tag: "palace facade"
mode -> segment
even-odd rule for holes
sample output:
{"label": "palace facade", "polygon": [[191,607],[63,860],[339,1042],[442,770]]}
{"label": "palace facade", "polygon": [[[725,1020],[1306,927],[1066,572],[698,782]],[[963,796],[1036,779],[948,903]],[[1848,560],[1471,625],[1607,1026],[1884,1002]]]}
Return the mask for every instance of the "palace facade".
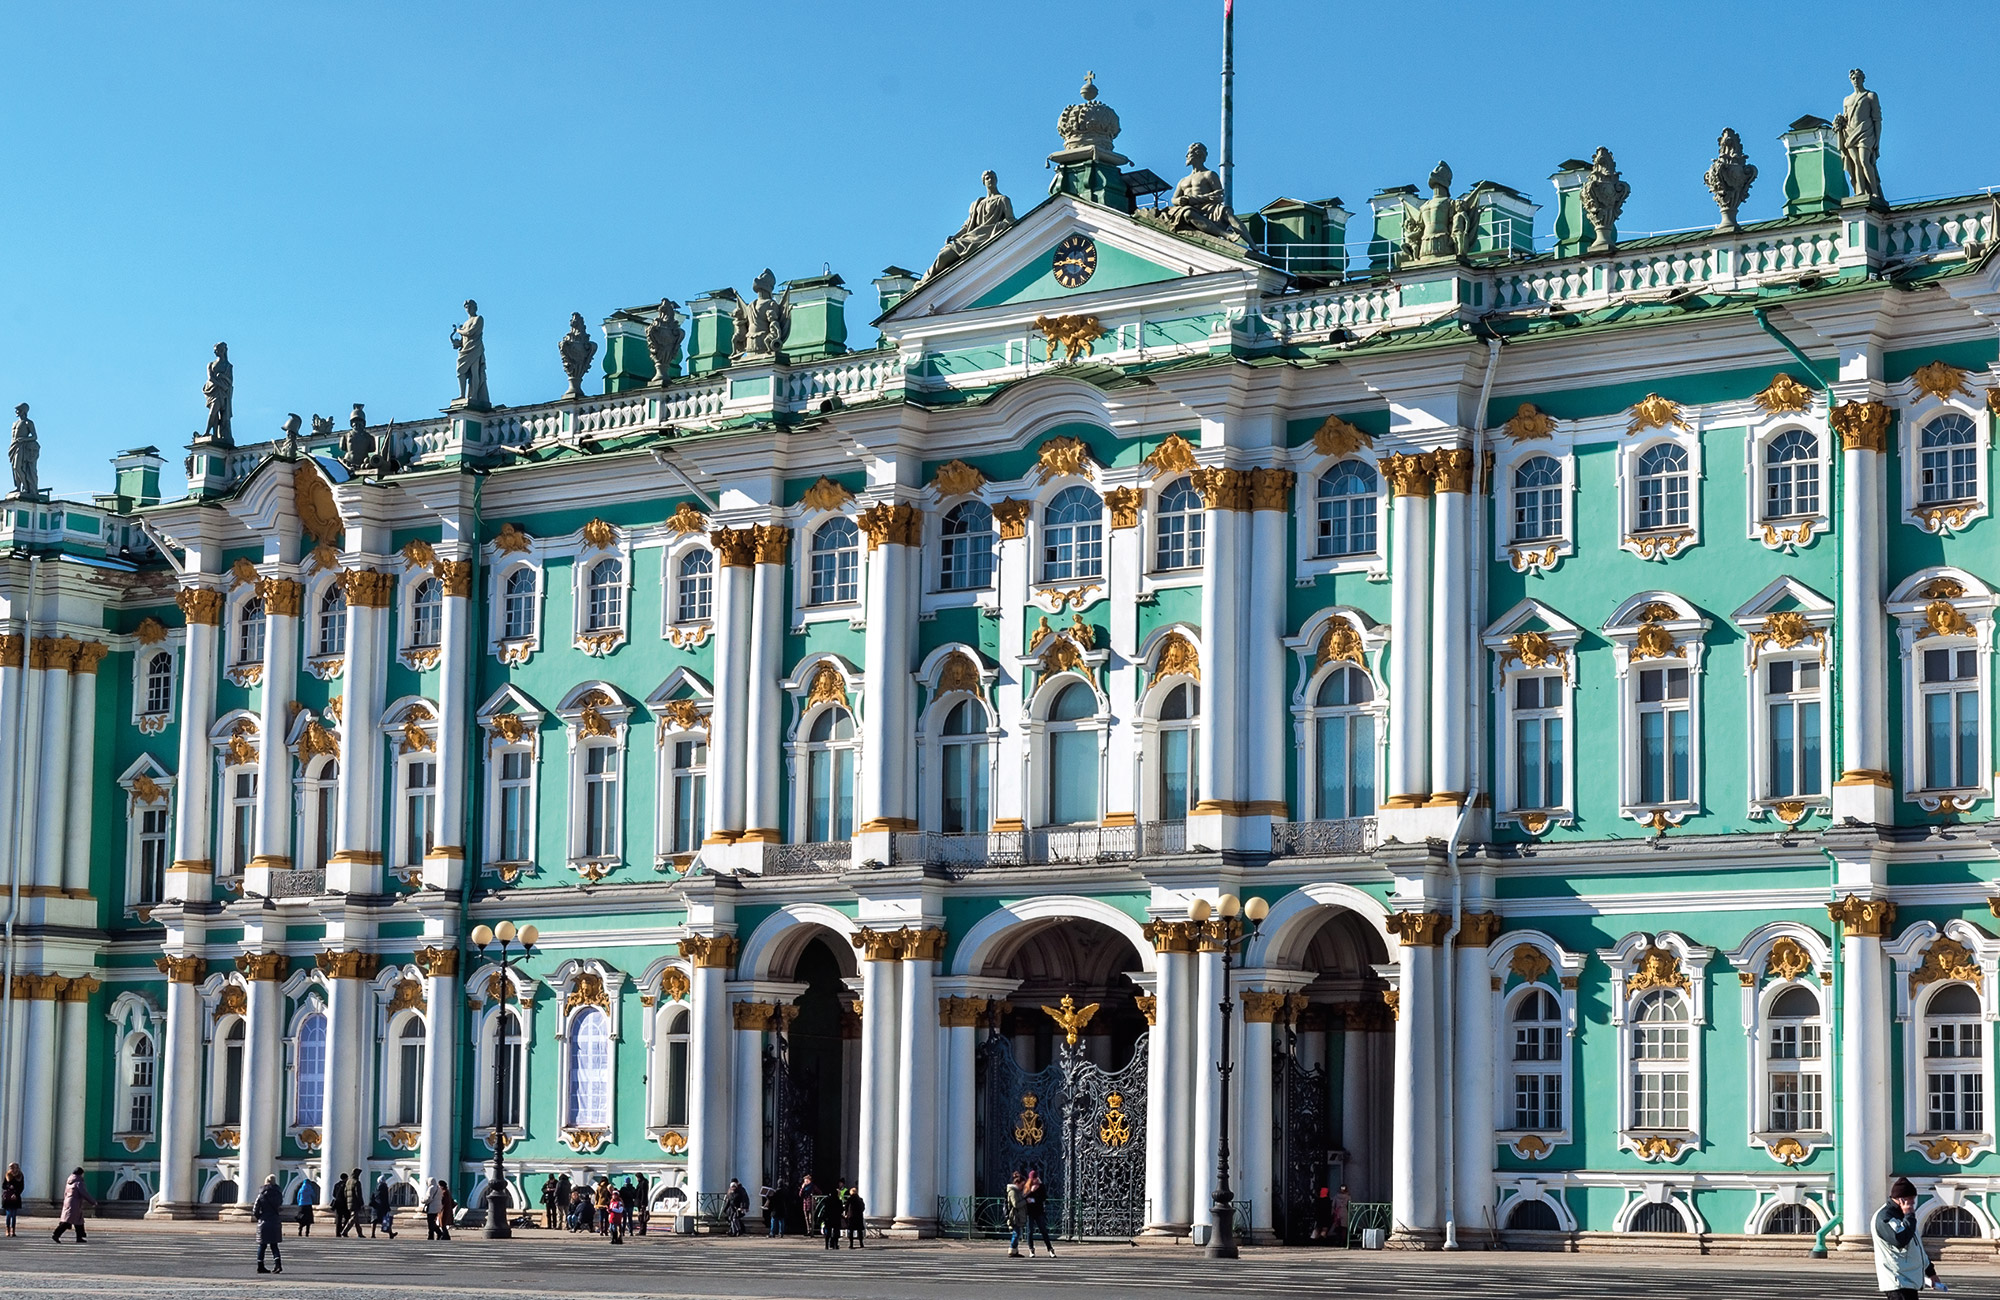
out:
{"label": "palace facade", "polygon": [[[1988,196],[1898,205],[1848,196],[1832,127],[1802,118],[1765,163],[1769,216],[1725,229],[1620,240],[1610,154],[1557,172],[1550,247],[1530,198],[1506,185],[1384,189],[1355,225],[1337,199],[1231,214],[1199,166],[1175,192],[1116,153],[1117,118],[1091,92],[1064,113],[1051,195],[1037,204],[982,199],[933,273],[880,275],[875,340],[852,340],[839,276],[690,302],[683,347],[652,305],[604,321],[603,393],[508,409],[462,399],[434,420],[188,449],[186,496],[164,501],[152,448],[117,457],[115,492],[86,501],[9,499],[0,526],[0,845],[7,849],[4,1144],[42,1200],[79,1164],[99,1196],[162,1216],[245,1206],[264,1177],[448,1182],[478,1204],[499,1142],[517,1205],[557,1172],[643,1172],[690,1210],[728,1185],[852,1177],[891,1231],[966,1231],[1025,1163],[1050,1175],[1062,1225],[1084,1235],[1182,1237],[1210,1222],[1227,1026],[1234,1185],[1250,1232],[1297,1239],[1318,1183],[1345,1184],[1412,1243],[1536,1233],[1780,1236],[1799,1248],[1839,1215],[1851,1240],[1895,1173],[1917,1181],[1932,1234],[1994,1238],[1996,934],[1994,410],[2000,407],[2000,269]],[[539,943],[506,967],[469,932],[507,920],[538,927]],[[1225,893],[1269,905],[1260,925],[1206,914]]]}

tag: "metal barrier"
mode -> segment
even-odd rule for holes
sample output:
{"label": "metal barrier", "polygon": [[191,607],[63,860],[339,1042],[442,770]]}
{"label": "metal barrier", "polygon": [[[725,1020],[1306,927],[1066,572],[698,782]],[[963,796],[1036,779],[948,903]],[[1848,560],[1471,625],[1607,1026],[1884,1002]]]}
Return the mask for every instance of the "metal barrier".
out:
{"label": "metal barrier", "polygon": [[1354,1247],[1361,1245],[1361,1235],[1364,1229],[1379,1228],[1387,1235],[1392,1223],[1391,1203],[1373,1203],[1351,1202],[1349,1206],[1347,1246]]}

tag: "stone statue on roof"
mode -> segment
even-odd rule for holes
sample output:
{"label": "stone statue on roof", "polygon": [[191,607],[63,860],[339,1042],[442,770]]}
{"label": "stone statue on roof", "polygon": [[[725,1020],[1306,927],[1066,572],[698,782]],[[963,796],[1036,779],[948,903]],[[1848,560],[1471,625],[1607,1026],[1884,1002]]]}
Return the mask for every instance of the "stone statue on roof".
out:
{"label": "stone statue on roof", "polygon": [[656,380],[663,386],[671,379],[677,366],[685,333],[677,317],[677,304],[670,299],[663,297],[652,321],[647,325],[645,333],[646,345],[654,368]]}
{"label": "stone statue on roof", "polygon": [[300,433],[302,422],[298,413],[289,413],[282,423],[279,456],[288,459],[295,459],[300,455],[301,447]]}
{"label": "stone statue on roof", "polygon": [[450,340],[457,353],[457,373],[459,396],[455,404],[466,409],[482,411],[490,409],[483,338],[483,319],[478,313],[476,301],[467,299],[464,304],[467,320],[451,329]]}
{"label": "stone statue on roof", "polygon": [[753,299],[739,302],[733,314],[734,340],[732,359],[754,356],[774,355],[779,351],[788,328],[790,319],[789,290],[780,298],[772,297],[777,282],[771,269],[767,267],[753,282]]}
{"label": "stone statue on roof", "polygon": [[1580,200],[1585,213],[1595,231],[1595,239],[1588,251],[1594,253],[1609,253],[1616,246],[1616,222],[1630,193],[1630,184],[1623,181],[1609,147],[1599,146],[1594,152],[1588,173],[1580,191]]}
{"label": "stone statue on roof", "polygon": [[373,459],[375,451],[375,439],[368,429],[363,403],[355,403],[352,408],[348,429],[339,457],[350,470],[358,473],[364,471]]}
{"label": "stone statue on roof", "polygon": [[565,397],[573,399],[583,396],[581,385],[590,368],[599,346],[589,335],[584,319],[581,314],[572,312],[568,332],[559,342],[559,355],[569,382]]}
{"label": "stone statue on roof", "polygon": [[38,475],[39,444],[35,423],[28,417],[29,405],[22,402],[15,407],[16,419],[12,426],[9,456],[14,486],[14,496],[28,500],[41,500]]}
{"label": "stone statue on roof", "polygon": [[1886,202],[1877,166],[1882,121],[1879,99],[1875,92],[1866,89],[1864,72],[1857,68],[1848,73],[1854,90],[1843,101],[1842,109],[1833,122],[1838,139],[1843,167],[1853,193],[1880,205]]}
{"label": "stone statue on roof", "polygon": [[1455,201],[1449,193],[1454,173],[1442,159],[1434,168],[1427,181],[1432,196],[1420,206],[1404,203],[1403,256],[1405,262],[1446,259],[1469,255],[1475,244],[1477,209],[1473,193]]}
{"label": "stone statue on roof", "polygon": [[207,366],[203,394],[208,410],[207,422],[200,440],[227,446],[233,445],[232,433],[233,401],[233,366],[229,360],[226,342],[218,342],[214,347],[214,359]]}
{"label": "stone statue on roof", "polygon": [[989,168],[981,177],[986,193],[971,204],[965,222],[956,234],[949,238],[926,274],[928,279],[961,262],[1002,234],[1014,224],[1016,218],[1010,200],[997,189],[997,174]]}
{"label": "stone statue on roof", "polygon": [[1726,128],[1718,139],[1718,155],[1703,177],[1722,213],[1718,231],[1732,231],[1738,228],[1737,214],[1758,174],[1758,168],[1748,161],[1739,136],[1735,130]]}
{"label": "stone statue on roof", "polygon": [[1248,234],[1229,206],[1224,194],[1220,177],[1206,166],[1208,154],[1205,144],[1198,142],[1189,145],[1186,158],[1189,171],[1176,186],[1166,213],[1167,225],[1179,233],[1197,233],[1248,244]]}

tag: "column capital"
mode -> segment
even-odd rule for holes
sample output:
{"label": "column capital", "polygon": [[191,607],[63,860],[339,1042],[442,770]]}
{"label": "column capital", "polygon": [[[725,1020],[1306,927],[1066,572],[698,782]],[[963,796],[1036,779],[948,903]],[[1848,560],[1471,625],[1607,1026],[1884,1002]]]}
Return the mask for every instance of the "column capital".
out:
{"label": "column capital", "polygon": [[460,952],[456,947],[433,946],[419,949],[414,954],[415,961],[429,978],[453,978],[458,974]]}
{"label": "column capital", "polygon": [[1389,479],[1393,496],[1400,497],[1430,497],[1435,484],[1435,456],[1427,453],[1393,453],[1380,461],[1382,472]]}
{"label": "column capital", "polygon": [[392,602],[396,586],[396,575],[390,572],[356,568],[344,571],[338,579],[347,597],[350,607],[386,609]]}
{"label": "column capital", "polygon": [[1031,501],[1007,498],[992,506],[992,513],[999,531],[1001,540],[1017,540],[1025,538],[1027,521],[1032,508]]}
{"label": "column capital", "polygon": [[759,524],[752,526],[754,560],[757,565],[781,565],[786,562],[792,530],[785,525]]}
{"label": "column capital", "polygon": [[1474,463],[1473,452],[1468,448],[1444,448],[1431,453],[1433,460],[1431,469],[1435,490],[1440,493],[1469,494]]}
{"label": "column capital", "polygon": [[756,548],[756,539],[752,528],[731,529],[727,528],[718,528],[711,531],[709,538],[723,567],[749,567],[753,564]]}
{"label": "column capital", "polygon": [[200,982],[205,976],[207,969],[207,959],[197,956],[170,956],[155,958],[155,967],[166,975],[170,983],[192,985]]}
{"label": "column capital", "polygon": [[1200,953],[1218,953],[1224,951],[1225,947],[1241,938],[1242,930],[1241,920],[1235,918],[1215,917],[1205,922],[1191,922],[1190,926],[1194,936],[1195,950]]}
{"label": "column capital", "polygon": [[978,1027],[984,1019],[991,1004],[989,998],[948,996],[938,998],[939,1016],[939,1025],[946,1028],[965,1027]]}
{"label": "column capital", "polygon": [[75,638],[65,636],[51,638],[45,637],[32,639],[29,648],[29,664],[31,668],[69,673],[74,670],[81,645]]}
{"label": "column capital", "polygon": [[1887,436],[1893,413],[1885,403],[1873,400],[1840,403],[1829,412],[1829,422],[1840,435],[1844,451],[1870,451],[1880,453],[1887,451]]}
{"label": "column capital", "polygon": [[263,600],[267,617],[297,617],[300,613],[304,587],[302,583],[286,577],[262,577],[256,581],[257,595]]}
{"label": "column capital", "polygon": [[1194,922],[1152,920],[1142,926],[1142,935],[1152,943],[1157,953],[1187,953],[1193,951]]}
{"label": "column capital", "polygon": [[1389,914],[1384,926],[1406,946],[1425,947],[1438,946],[1449,920],[1441,913],[1424,911],[1402,911]]}
{"label": "column capital", "polygon": [[457,560],[440,560],[434,568],[443,585],[444,592],[447,597],[466,598],[471,597],[474,565],[470,559]]}
{"label": "column capital", "polygon": [[696,969],[727,969],[734,965],[739,943],[733,935],[688,935],[680,941],[680,955],[687,958]]}
{"label": "column capital", "polygon": [[731,1006],[734,1029],[746,1031],[762,1031],[771,1029],[778,1010],[777,1003],[754,1001],[735,1001]]}
{"label": "column capital", "polygon": [[1249,471],[1212,466],[1197,469],[1190,475],[1193,485],[1203,498],[1204,509],[1243,512],[1251,509],[1251,480]]}
{"label": "column capital", "polygon": [[884,545],[917,546],[921,544],[923,516],[919,508],[904,502],[880,502],[859,513],[856,521],[868,539],[868,550],[873,551]]}
{"label": "column capital", "polygon": [[1502,927],[1502,918],[1497,913],[1485,912],[1462,913],[1458,942],[1464,947],[1488,947],[1498,936]]}
{"label": "column capital", "polygon": [[58,996],[60,1001],[72,1003],[87,1003],[90,997],[102,987],[101,982],[93,976],[86,975],[67,979]]}
{"label": "column capital", "polygon": [[176,593],[176,601],[188,625],[217,626],[220,622],[224,598],[222,592],[202,587],[185,587]]}
{"label": "column capital", "polygon": [[1253,468],[1249,473],[1250,508],[1254,511],[1271,511],[1282,512],[1289,509],[1289,498],[1297,478],[1296,472],[1288,469],[1268,468]]}
{"label": "column capital", "polygon": [[20,668],[24,665],[26,640],[22,634],[0,634],[0,667],[9,668]]}
{"label": "column capital", "polygon": [[892,962],[900,959],[902,944],[902,930],[877,930],[867,927],[861,927],[849,937],[854,948],[861,952],[864,960],[874,962]]}
{"label": "column capital", "polygon": [[1241,995],[1244,1008],[1245,1023],[1273,1023],[1286,1004],[1287,996],[1283,992],[1259,990],[1244,990]]}
{"label": "column capital", "polygon": [[72,668],[73,672],[79,675],[95,676],[102,661],[109,654],[109,647],[104,643],[92,641],[79,642]]}
{"label": "column capital", "polygon": [[899,940],[904,961],[936,961],[941,959],[948,937],[946,930],[941,927],[924,928],[906,928],[899,932]]}
{"label": "column capital", "polygon": [[235,968],[251,981],[275,981],[283,975],[287,960],[283,953],[244,953],[235,959]]}
{"label": "column capital", "polygon": [[315,967],[332,979],[370,979],[379,968],[380,959],[377,954],[351,950],[320,951],[314,956]]}
{"label": "column capital", "polygon": [[1892,901],[1884,899],[1861,899],[1849,893],[1843,900],[1826,905],[1830,919],[1846,925],[1854,937],[1873,938],[1884,938],[1896,920],[1896,906]]}

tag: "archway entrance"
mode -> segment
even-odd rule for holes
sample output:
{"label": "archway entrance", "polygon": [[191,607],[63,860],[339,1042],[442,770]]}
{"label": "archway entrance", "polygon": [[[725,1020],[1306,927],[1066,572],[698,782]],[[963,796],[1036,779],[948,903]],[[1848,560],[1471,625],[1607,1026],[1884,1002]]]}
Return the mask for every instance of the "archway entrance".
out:
{"label": "archway entrance", "polygon": [[1148,1026],[1129,973],[1144,966],[1128,939],[1095,920],[1069,919],[1023,929],[1019,940],[996,951],[984,973],[1016,979],[1017,987],[990,1022],[990,1035],[980,1051],[976,1184],[986,1205],[1002,1206],[1009,1177],[1014,1170],[1036,1169],[1048,1184],[1050,1227],[1066,1237],[1130,1238],[1144,1226]]}
{"label": "archway entrance", "polygon": [[788,1221],[799,1217],[795,1194],[807,1174],[824,1190],[854,1173],[858,1132],[859,1023],[844,976],[853,960],[841,961],[845,944],[822,930],[801,945],[786,972],[792,982],[806,986],[775,1024],[764,1055],[764,1183],[790,1194],[775,1199]]}
{"label": "archway entrance", "polygon": [[1289,1245],[1310,1239],[1318,1189],[1347,1189],[1353,1207],[1349,1223],[1379,1216],[1370,1208],[1389,1201],[1394,1065],[1394,1024],[1384,997],[1388,985],[1373,969],[1388,960],[1385,942],[1366,918],[1346,909],[1329,907],[1298,948],[1297,965],[1314,976],[1291,1000],[1274,1036],[1273,1115],[1277,1117],[1273,1168],[1278,1207],[1272,1225]]}

